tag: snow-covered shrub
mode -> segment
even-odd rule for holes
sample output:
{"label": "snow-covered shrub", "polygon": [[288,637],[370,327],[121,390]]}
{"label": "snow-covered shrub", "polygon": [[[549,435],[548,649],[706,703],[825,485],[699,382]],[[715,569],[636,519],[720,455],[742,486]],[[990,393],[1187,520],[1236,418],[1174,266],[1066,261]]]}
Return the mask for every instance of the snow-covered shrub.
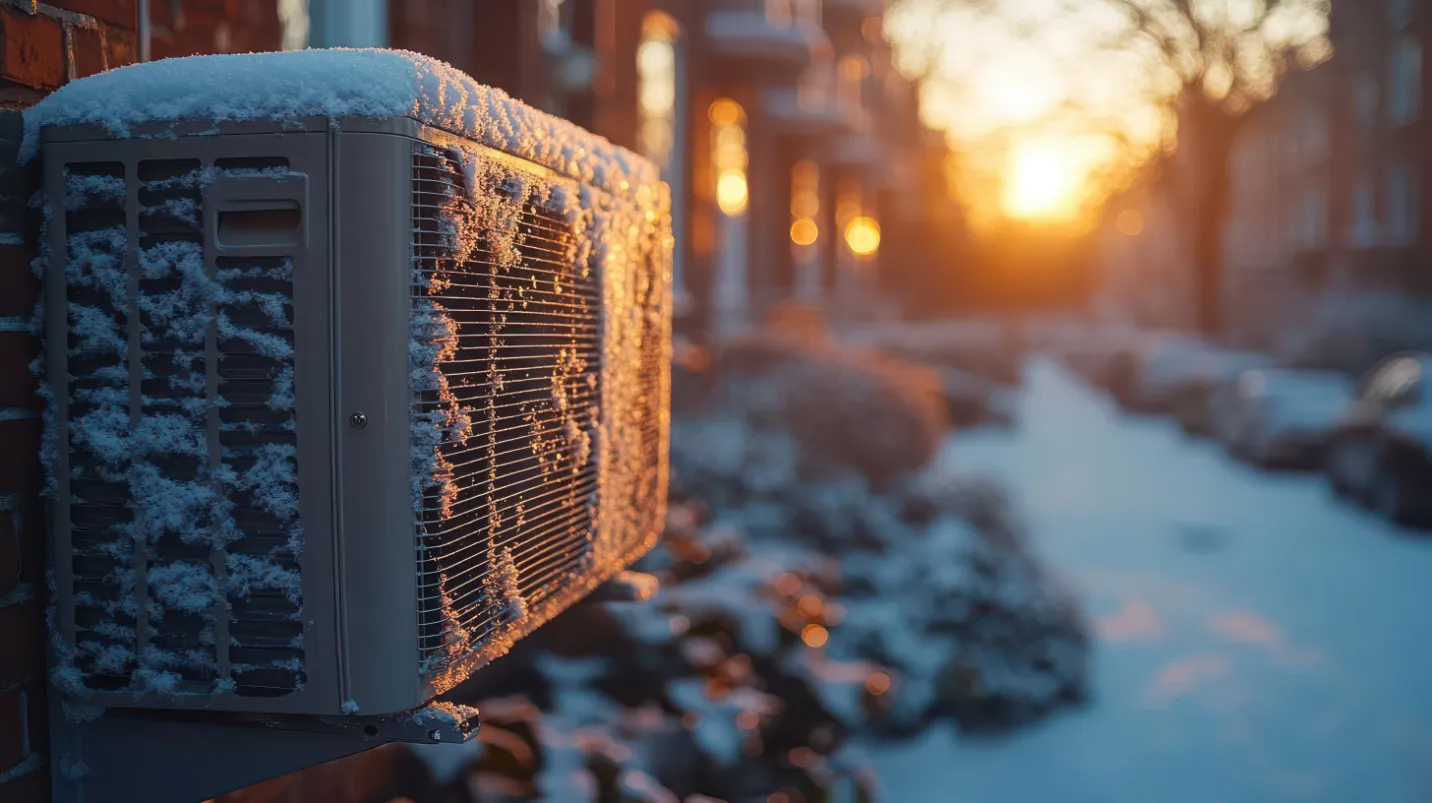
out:
{"label": "snow-covered shrub", "polygon": [[770,331],[730,341],[719,350],[713,362],[710,403],[721,414],[743,420],[753,433],[789,438],[797,444],[797,472],[803,477],[830,477],[853,473],[882,488],[923,466],[934,456],[947,425],[939,379],[933,372],[892,358],[840,348],[833,344]]}
{"label": "snow-covered shrub", "polygon": [[848,336],[847,342],[855,346],[872,349],[913,362],[933,366],[957,369],[1001,385],[1017,385],[1021,382],[1023,357],[1028,346],[1026,338],[1020,328],[1011,323],[991,320],[971,320],[921,324],[905,324],[871,327]]}
{"label": "snow-covered shrub", "polygon": [[803,477],[796,468],[804,444],[782,431],[758,431],[740,415],[713,415],[697,420],[676,419],[673,428],[673,498],[662,543],[636,567],[661,577],[661,591],[651,603],[577,606],[538,631],[474,680],[473,701],[484,713],[484,730],[449,789],[480,790],[481,800],[703,800],[765,800],[777,790],[809,800],[871,793],[877,781],[849,746],[852,736],[909,735],[942,718],[979,730],[1020,726],[1082,698],[1088,666],[1088,631],[1073,600],[1031,554],[1009,496],[996,484],[926,468],[880,493],[856,475],[823,482]]}

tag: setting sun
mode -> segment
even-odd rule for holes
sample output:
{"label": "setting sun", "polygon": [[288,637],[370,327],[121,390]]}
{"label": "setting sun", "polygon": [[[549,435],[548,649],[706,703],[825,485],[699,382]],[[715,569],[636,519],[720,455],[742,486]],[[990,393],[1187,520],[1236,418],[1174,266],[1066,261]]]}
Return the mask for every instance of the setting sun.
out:
{"label": "setting sun", "polygon": [[1003,197],[1004,212],[1011,217],[1025,219],[1067,219],[1077,214],[1079,178],[1066,155],[1056,143],[1045,141],[1030,141],[1016,144],[1009,155]]}

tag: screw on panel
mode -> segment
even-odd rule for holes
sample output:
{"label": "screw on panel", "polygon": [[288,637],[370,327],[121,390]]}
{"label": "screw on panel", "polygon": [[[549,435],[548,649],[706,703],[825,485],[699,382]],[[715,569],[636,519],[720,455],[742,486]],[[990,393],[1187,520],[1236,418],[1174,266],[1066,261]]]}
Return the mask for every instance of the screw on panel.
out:
{"label": "screw on panel", "polygon": [[357,412],[350,416],[350,425],[356,429],[362,429],[366,427],[368,423],[367,415],[361,412]]}

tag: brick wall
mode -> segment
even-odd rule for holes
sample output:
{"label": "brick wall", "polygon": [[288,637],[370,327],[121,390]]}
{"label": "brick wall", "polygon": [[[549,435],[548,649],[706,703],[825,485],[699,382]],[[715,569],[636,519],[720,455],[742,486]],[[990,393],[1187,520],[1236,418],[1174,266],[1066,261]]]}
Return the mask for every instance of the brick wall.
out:
{"label": "brick wall", "polygon": [[[41,425],[34,378],[27,367],[39,345],[27,332],[39,288],[29,263],[35,254],[36,222],[27,205],[37,177],[33,168],[22,170],[16,163],[22,109],[71,80],[130,63],[137,59],[137,0],[0,0],[0,803],[43,803],[50,800],[43,615],[45,544],[44,514],[37,494],[42,477],[37,457]],[[379,803],[401,797],[431,797],[424,771],[410,750],[394,745],[263,783],[221,799],[221,803],[297,803],[316,799],[338,803]],[[153,57],[279,49],[281,35],[276,0],[153,0]],[[173,6],[183,9],[177,19],[171,12]]]}
{"label": "brick wall", "polygon": [[167,0],[151,0],[152,37],[151,41],[153,59],[217,53],[241,53],[279,50],[282,42],[282,28],[278,15],[278,0],[183,0],[182,4]]}
{"label": "brick wall", "polygon": [[34,255],[35,225],[26,203],[34,184],[34,171],[16,165],[16,153],[21,133],[21,109],[71,80],[134,61],[136,50],[136,0],[66,0],[44,3],[13,0],[0,6],[0,156],[0,803],[38,803],[49,800],[42,603],[44,560],[44,527],[39,499],[40,472],[37,456],[40,432],[39,405],[28,364],[39,348],[27,331],[39,288],[28,264]]}

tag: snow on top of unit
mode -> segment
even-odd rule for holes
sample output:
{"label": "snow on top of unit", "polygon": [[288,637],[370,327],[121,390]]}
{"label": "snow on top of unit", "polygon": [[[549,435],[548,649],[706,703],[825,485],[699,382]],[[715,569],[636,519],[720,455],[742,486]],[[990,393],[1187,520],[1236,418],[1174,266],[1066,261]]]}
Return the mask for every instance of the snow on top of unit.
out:
{"label": "snow on top of unit", "polygon": [[194,56],[130,65],[71,82],[25,112],[25,134],[19,158],[27,162],[37,154],[40,128],[48,125],[97,124],[115,136],[130,136],[133,128],[144,124],[199,120],[221,122],[267,120],[293,123],[304,117],[357,118],[408,117],[536,163],[570,177],[618,192],[658,181],[656,168],[647,160],[573,124],[527,106],[497,89],[486,87],[444,62],[407,51],[376,49],[320,49],[302,51]]}

